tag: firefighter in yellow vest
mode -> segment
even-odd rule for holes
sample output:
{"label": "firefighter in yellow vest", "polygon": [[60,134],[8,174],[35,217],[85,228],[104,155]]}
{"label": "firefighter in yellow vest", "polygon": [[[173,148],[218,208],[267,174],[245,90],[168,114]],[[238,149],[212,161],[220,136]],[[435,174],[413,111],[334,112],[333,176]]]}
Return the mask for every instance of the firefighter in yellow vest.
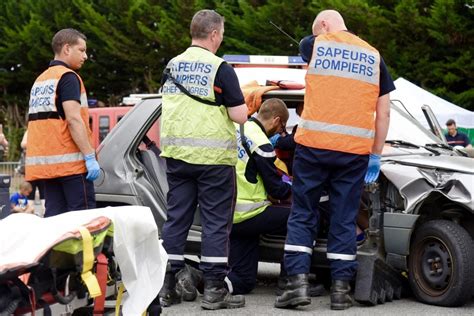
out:
{"label": "firefighter in yellow vest", "polygon": [[[237,176],[237,201],[234,214],[234,223],[230,237],[230,251],[229,262],[231,270],[225,281],[230,291],[235,294],[246,294],[254,288],[256,283],[259,257],[259,245],[260,235],[267,234],[286,236],[287,222],[290,211],[291,182],[280,176],[275,165],[276,155],[269,138],[273,135],[284,131],[289,115],[287,107],[283,101],[276,98],[271,98],[262,103],[257,116],[249,119],[242,127],[237,126],[238,152],[238,160],[236,168]],[[312,296],[321,295],[324,291],[323,285],[315,285],[310,288]],[[284,268],[279,281],[281,288],[285,278]],[[272,203],[272,202],[284,201],[284,203]],[[247,144],[245,149],[243,142]]]}
{"label": "firefighter in yellow vest", "polygon": [[284,262],[288,275],[288,282],[282,295],[276,298],[275,306],[281,308],[291,308],[310,304],[307,279],[310,269],[313,246],[319,219],[317,205],[324,186],[328,187],[331,211],[327,250],[327,257],[330,263],[332,282],[330,298],[332,309],[340,310],[352,307],[352,300],[350,284],[357,270],[356,251],[356,220],[363,184],[376,181],[380,168],[380,159],[389,125],[389,92],[394,90],[394,85],[378,51],[369,44],[348,31],[342,17],[337,11],[325,10],[318,14],[313,24],[313,36],[305,39],[300,45],[300,50],[308,45],[304,42],[314,40],[311,53],[300,51],[309,61],[306,79],[305,105],[295,139],[297,145],[293,169],[294,174],[292,210],[288,222],[288,233],[284,248],[285,252]]}
{"label": "firefighter in yellow vest", "polygon": [[[169,184],[167,218],[162,231],[163,244],[169,256],[169,266],[159,298],[162,305],[167,306],[181,301],[181,296],[176,287],[176,273],[184,268],[184,251],[187,237],[198,203],[202,224],[202,242],[200,266],[204,279],[204,293],[201,305],[204,309],[235,308],[244,306],[246,299],[242,296],[231,296],[223,284],[228,268],[229,238],[236,195],[235,168],[237,161],[237,143],[233,121],[242,125],[247,120],[247,110],[237,77],[232,67],[215,55],[223,39],[224,27],[224,18],[213,10],[201,10],[196,13],[191,22],[190,31],[192,39],[191,45],[187,50],[170,61],[165,74],[166,81],[163,86],[163,96],[160,143],[167,165],[167,180]],[[186,292],[182,299],[193,300],[196,296]]]}
{"label": "firefighter in yellow vest", "polygon": [[52,48],[55,55],[48,68],[36,80],[31,90],[29,103],[27,144],[28,148],[25,161],[25,176],[27,181],[44,180],[46,217],[55,215],[69,211],[88,209],[96,207],[93,181],[99,176],[100,168],[95,156],[95,151],[91,144],[91,132],[89,125],[88,105],[85,87],[81,78],[75,71],[81,68],[87,59],[85,35],[74,29],[63,29],[56,33],[52,40]]}

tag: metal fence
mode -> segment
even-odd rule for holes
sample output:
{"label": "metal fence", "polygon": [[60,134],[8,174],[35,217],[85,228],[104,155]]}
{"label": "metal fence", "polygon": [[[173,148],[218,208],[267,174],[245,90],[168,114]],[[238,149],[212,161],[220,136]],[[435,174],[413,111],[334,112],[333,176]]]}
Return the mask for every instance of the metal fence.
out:
{"label": "metal fence", "polygon": [[0,174],[6,174],[11,176],[10,193],[12,193],[18,191],[19,186],[22,181],[24,181],[24,176],[15,171],[19,166],[19,162],[18,161],[16,162],[0,162]]}

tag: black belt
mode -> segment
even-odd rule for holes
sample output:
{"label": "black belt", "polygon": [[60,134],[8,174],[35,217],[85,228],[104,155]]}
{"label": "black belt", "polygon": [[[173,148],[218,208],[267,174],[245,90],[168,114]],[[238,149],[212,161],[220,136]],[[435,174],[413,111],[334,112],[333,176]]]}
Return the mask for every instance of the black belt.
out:
{"label": "black belt", "polygon": [[59,114],[58,112],[48,111],[50,112],[44,112],[32,113],[28,115],[28,121],[42,120],[51,119],[63,119]]}

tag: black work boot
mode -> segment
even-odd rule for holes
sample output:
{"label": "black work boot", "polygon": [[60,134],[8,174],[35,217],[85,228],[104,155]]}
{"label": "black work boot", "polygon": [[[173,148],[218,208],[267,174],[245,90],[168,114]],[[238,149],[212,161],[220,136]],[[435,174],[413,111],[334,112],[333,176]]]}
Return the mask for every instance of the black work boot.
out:
{"label": "black work boot", "polygon": [[172,305],[181,303],[181,294],[179,288],[176,284],[176,277],[174,273],[168,270],[165,275],[164,282],[163,286],[158,295],[159,297],[160,305],[164,307],[168,307]]}
{"label": "black work boot", "polygon": [[202,299],[201,306],[203,309],[214,310],[228,308],[239,308],[244,307],[245,303],[245,297],[242,295],[231,295],[226,288],[223,280],[205,280],[204,287],[204,294]]}
{"label": "black work boot", "polygon": [[[308,282],[308,286],[309,296],[312,297],[316,297],[321,296],[325,293],[325,289],[323,285],[324,284],[318,283],[314,280],[309,279]],[[287,281],[287,277],[285,276],[280,276],[278,280],[277,286],[276,293],[277,296],[281,296],[284,292]]]}
{"label": "black work boot", "polygon": [[283,295],[277,296],[274,306],[278,308],[294,308],[298,306],[303,306],[311,304],[311,299],[309,295],[309,291],[308,274],[298,274],[296,275],[287,276],[287,281],[282,294]]}
{"label": "black work boot", "polygon": [[185,267],[176,274],[177,283],[182,293],[182,299],[185,301],[193,301],[196,299],[198,292],[198,288],[202,282],[203,274],[201,271],[187,264],[186,263]]}
{"label": "black work boot", "polygon": [[350,308],[353,304],[353,299],[350,293],[351,289],[349,282],[350,281],[334,280],[333,279],[330,294],[331,305],[331,309],[336,310],[344,310]]}

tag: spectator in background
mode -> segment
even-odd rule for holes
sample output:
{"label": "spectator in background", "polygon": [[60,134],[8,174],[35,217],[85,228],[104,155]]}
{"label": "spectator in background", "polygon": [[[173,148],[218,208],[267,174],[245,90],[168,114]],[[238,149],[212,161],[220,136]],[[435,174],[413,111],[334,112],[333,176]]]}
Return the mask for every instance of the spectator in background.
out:
{"label": "spectator in background", "polygon": [[25,213],[34,214],[34,208],[32,204],[28,201],[28,196],[32,191],[32,187],[30,183],[25,181],[20,184],[19,191],[11,195],[10,199],[11,207],[11,213]]}
{"label": "spectator in background", "polygon": [[457,128],[456,123],[453,119],[449,119],[446,123],[448,133],[444,135],[449,145],[453,147],[457,146],[461,146],[465,148],[472,148],[472,146],[469,139],[467,135],[463,133],[457,131]]}
{"label": "spectator in background", "polygon": [[0,125],[0,161],[2,161],[4,160],[4,156],[8,153],[8,148],[9,144],[4,134],[3,133],[3,127],[1,123]]}
{"label": "spectator in background", "polygon": [[[37,213],[38,216],[43,217],[44,215],[45,206],[44,185],[44,180],[32,180],[34,181],[30,181],[32,189],[29,195],[28,196],[28,200],[33,201],[31,202],[35,201],[36,190],[38,189],[39,193],[39,195],[42,207],[40,209]],[[27,144],[27,138],[28,130],[26,130],[24,134],[20,145],[22,150],[26,152],[22,154],[26,156]],[[24,173],[24,167],[23,169],[23,175]]]}

